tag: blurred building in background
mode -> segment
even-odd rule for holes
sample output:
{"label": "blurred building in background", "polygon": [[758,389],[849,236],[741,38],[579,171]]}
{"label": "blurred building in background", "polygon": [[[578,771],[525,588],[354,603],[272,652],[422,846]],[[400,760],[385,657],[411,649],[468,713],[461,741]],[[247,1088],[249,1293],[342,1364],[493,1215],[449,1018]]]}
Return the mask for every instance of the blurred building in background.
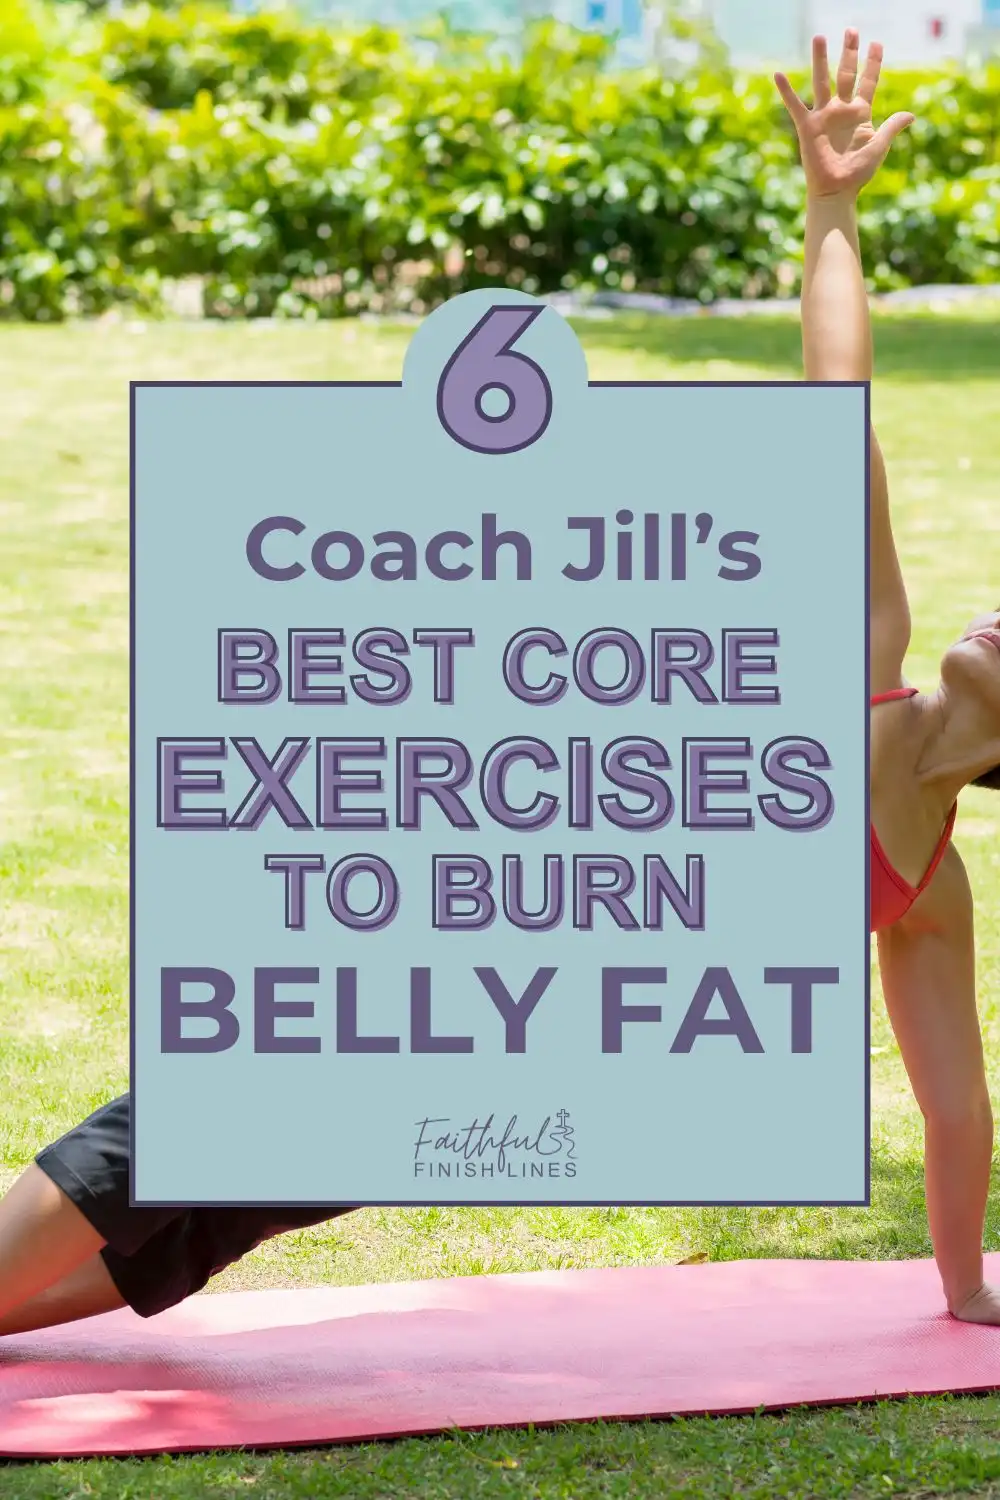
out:
{"label": "blurred building in background", "polygon": [[[882,40],[894,67],[921,67],[1000,50],[1000,0],[443,0],[297,0],[297,8],[317,18],[412,25],[444,11],[457,27],[514,36],[534,17],[548,16],[575,26],[615,36],[624,61],[639,61],[650,54],[655,33],[670,10],[688,19],[709,21],[738,67],[765,67],[779,63],[787,69],[807,62],[811,36],[818,32],[836,39],[849,25],[858,27],[864,37]],[[246,12],[260,8],[262,0],[231,0],[234,9]]]}
{"label": "blurred building in background", "polygon": [[704,0],[704,13],[710,17],[737,65],[769,64],[794,57],[801,63],[807,59],[811,36],[817,33],[837,39],[849,25],[859,28],[863,38],[882,40],[893,67],[924,67],[996,48],[1000,41],[1000,0]]}

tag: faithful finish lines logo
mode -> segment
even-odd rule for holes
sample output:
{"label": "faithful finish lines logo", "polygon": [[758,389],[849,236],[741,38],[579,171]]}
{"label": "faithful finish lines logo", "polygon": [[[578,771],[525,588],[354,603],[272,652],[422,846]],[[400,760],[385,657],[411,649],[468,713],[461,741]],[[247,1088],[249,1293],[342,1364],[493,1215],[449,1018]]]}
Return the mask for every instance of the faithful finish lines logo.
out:
{"label": "faithful finish lines logo", "polygon": [[413,1160],[415,1178],[574,1178],[577,1172],[574,1131],[568,1110],[562,1109],[554,1116],[547,1116],[539,1122],[522,1123],[515,1113],[501,1125],[495,1113],[467,1122],[428,1117],[419,1121]]}

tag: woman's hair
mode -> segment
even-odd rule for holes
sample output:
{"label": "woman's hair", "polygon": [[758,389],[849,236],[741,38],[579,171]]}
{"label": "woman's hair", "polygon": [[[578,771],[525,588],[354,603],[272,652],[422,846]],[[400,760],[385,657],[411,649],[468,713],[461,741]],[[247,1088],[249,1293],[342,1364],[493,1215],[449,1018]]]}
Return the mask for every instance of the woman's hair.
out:
{"label": "woman's hair", "polygon": [[[998,765],[975,780],[972,784],[981,788],[1000,790],[1000,763]],[[1000,614],[1000,606],[998,606],[997,613]]]}

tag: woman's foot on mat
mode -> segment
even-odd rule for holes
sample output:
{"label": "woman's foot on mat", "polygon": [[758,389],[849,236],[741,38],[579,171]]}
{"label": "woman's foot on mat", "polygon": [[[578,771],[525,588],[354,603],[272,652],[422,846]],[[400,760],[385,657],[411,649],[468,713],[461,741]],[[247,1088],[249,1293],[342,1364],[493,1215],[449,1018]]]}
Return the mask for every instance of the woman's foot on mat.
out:
{"label": "woman's foot on mat", "polygon": [[984,1283],[974,1294],[966,1299],[957,1307],[950,1307],[951,1315],[961,1321],[983,1324],[1000,1325],[1000,1290]]}

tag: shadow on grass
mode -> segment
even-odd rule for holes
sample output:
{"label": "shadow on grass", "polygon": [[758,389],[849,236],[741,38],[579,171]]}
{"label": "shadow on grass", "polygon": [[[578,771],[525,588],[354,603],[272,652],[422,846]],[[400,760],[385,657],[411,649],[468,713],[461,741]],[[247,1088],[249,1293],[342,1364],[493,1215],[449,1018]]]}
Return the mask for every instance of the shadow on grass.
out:
{"label": "shadow on grass", "polygon": [[[575,327],[587,349],[642,354],[680,364],[717,360],[765,368],[789,379],[802,377],[801,339],[798,319],[788,314],[773,318],[756,315],[742,319],[699,317],[671,319],[628,314],[609,322],[576,322]],[[876,317],[877,374],[897,380],[995,380],[1000,372],[996,325],[993,321],[929,314],[918,317]]]}

